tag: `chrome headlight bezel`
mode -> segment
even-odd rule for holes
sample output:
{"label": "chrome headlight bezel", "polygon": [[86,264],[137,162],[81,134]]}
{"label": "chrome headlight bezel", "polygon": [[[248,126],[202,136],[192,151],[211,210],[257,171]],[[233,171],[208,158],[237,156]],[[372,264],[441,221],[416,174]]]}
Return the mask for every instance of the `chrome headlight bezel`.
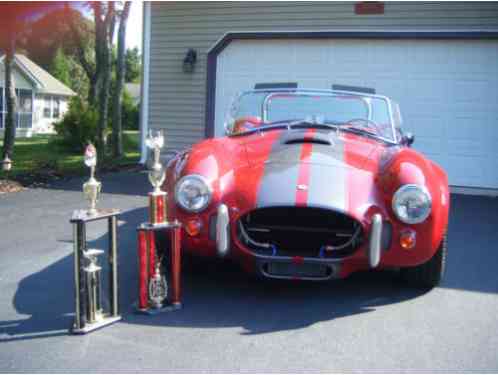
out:
{"label": "chrome headlight bezel", "polygon": [[[182,209],[190,213],[196,213],[200,212],[204,210],[208,207],[211,202],[212,198],[212,188],[210,184],[205,177],[197,174],[191,174],[184,176],[176,182],[174,196],[176,204]],[[192,208],[185,204],[185,199],[182,199],[181,195],[187,183],[202,184],[202,189],[205,189],[205,197],[204,201],[200,206]]]}
{"label": "chrome headlight bezel", "polygon": [[[430,215],[432,211],[432,198],[429,192],[425,186],[414,184],[407,184],[400,186],[393,196],[392,201],[392,209],[396,217],[402,222],[406,224],[418,224],[424,222]],[[407,200],[407,194],[418,194],[418,197],[424,199],[426,204],[426,207],[422,214],[416,217],[406,217],[402,215],[400,209],[402,200]]]}

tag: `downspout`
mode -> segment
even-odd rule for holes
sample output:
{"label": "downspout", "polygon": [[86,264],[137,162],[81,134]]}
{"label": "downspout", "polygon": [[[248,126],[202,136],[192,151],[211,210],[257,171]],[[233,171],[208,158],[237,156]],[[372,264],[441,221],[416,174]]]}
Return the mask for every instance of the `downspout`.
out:
{"label": "downspout", "polygon": [[141,150],[140,164],[145,164],[147,159],[147,150],[145,144],[145,140],[148,133],[149,105],[149,100],[150,60],[150,38],[151,26],[150,28],[151,20],[151,4],[148,0],[143,3],[143,39],[142,62],[141,96],[140,119]]}

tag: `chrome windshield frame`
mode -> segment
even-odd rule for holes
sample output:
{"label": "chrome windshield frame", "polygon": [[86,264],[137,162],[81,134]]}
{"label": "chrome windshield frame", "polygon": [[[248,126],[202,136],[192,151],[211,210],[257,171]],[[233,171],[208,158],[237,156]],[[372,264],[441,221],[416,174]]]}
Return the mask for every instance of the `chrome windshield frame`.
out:
{"label": "chrome windshield frame", "polygon": [[396,134],[394,121],[393,108],[390,98],[382,95],[355,92],[351,91],[341,90],[308,89],[298,89],[261,89],[247,90],[240,93],[237,96],[235,100],[240,100],[241,97],[251,94],[268,93],[268,94],[263,101],[261,108],[261,117],[263,121],[267,121],[268,107],[269,99],[276,95],[284,93],[294,94],[306,96],[310,96],[314,94],[324,94],[332,96],[346,96],[356,97],[364,101],[368,108],[369,112],[369,120],[371,120],[372,113],[371,100],[365,100],[366,98],[379,99],[385,101],[387,105],[388,113],[391,125],[392,139],[377,135],[374,137],[394,145],[399,143],[399,141]]}

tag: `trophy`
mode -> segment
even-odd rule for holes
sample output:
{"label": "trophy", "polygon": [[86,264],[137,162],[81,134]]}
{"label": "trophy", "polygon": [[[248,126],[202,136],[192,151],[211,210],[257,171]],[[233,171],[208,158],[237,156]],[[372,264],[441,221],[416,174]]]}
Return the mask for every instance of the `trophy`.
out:
{"label": "trophy", "polygon": [[[152,152],[152,164],[148,173],[149,180],[154,189],[149,194],[149,222],[142,223],[137,229],[138,233],[138,251],[139,277],[137,310],[142,313],[153,314],[181,308],[181,287],[180,282],[181,260],[180,248],[181,240],[181,224],[176,220],[169,222],[167,218],[166,200],[167,194],[160,189],[165,180],[165,171],[160,162],[160,153],[164,143],[164,136],[158,131],[155,135],[149,134],[146,140],[146,145]],[[168,239],[162,248],[156,248],[156,234],[159,230]],[[162,267],[162,258],[169,257],[168,267]]]}
{"label": "trophy", "polygon": [[90,207],[87,213],[90,217],[97,214],[96,204],[99,198],[101,190],[101,183],[95,179],[95,169],[97,162],[97,153],[96,149],[94,145],[90,143],[85,149],[84,158],[84,162],[86,166],[90,168],[90,178],[87,182],[83,184],[83,193],[85,197],[90,203]]}
{"label": "trophy", "polygon": [[[75,319],[69,331],[74,334],[84,334],[111,324],[120,320],[118,297],[118,267],[117,244],[117,217],[121,212],[117,209],[95,209],[101,190],[101,184],[94,177],[97,160],[97,153],[94,145],[90,144],[85,148],[84,161],[85,165],[90,167],[90,179],[83,186],[83,195],[90,203],[89,209],[75,210],[70,221],[73,226],[74,268],[75,302]],[[108,266],[105,270],[99,263],[99,257],[104,258],[105,250],[88,248],[87,239],[87,222],[107,221],[107,233],[108,241],[107,258]],[[102,293],[102,272],[108,276],[107,293]],[[103,303],[104,296],[107,303]]]}
{"label": "trophy", "polygon": [[151,132],[146,140],[146,145],[152,152],[152,165],[149,171],[148,176],[149,180],[152,185],[154,190],[149,193],[149,206],[150,224],[155,225],[166,223],[166,193],[160,189],[165,180],[165,171],[160,161],[160,156],[161,150],[164,144],[164,137],[159,131],[153,136]]}

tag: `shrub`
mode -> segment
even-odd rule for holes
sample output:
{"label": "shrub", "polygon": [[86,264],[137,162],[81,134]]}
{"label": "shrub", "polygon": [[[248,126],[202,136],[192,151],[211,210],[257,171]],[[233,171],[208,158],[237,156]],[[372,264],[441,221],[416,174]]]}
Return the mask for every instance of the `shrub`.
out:
{"label": "shrub", "polygon": [[139,130],[139,106],[134,103],[133,99],[129,93],[125,90],[123,90],[122,107],[122,126],[124,130]]}
{"label": "shrub", "polygon": [[96,109],[90,107],[81,99],[76,97],[71,100],[68,110],[61,121],[55,123],[54,127],[57,133],[56,141],[68,147],[74,151],[82,151],[89,142],[96,143],[97,135],[98,114]]}

